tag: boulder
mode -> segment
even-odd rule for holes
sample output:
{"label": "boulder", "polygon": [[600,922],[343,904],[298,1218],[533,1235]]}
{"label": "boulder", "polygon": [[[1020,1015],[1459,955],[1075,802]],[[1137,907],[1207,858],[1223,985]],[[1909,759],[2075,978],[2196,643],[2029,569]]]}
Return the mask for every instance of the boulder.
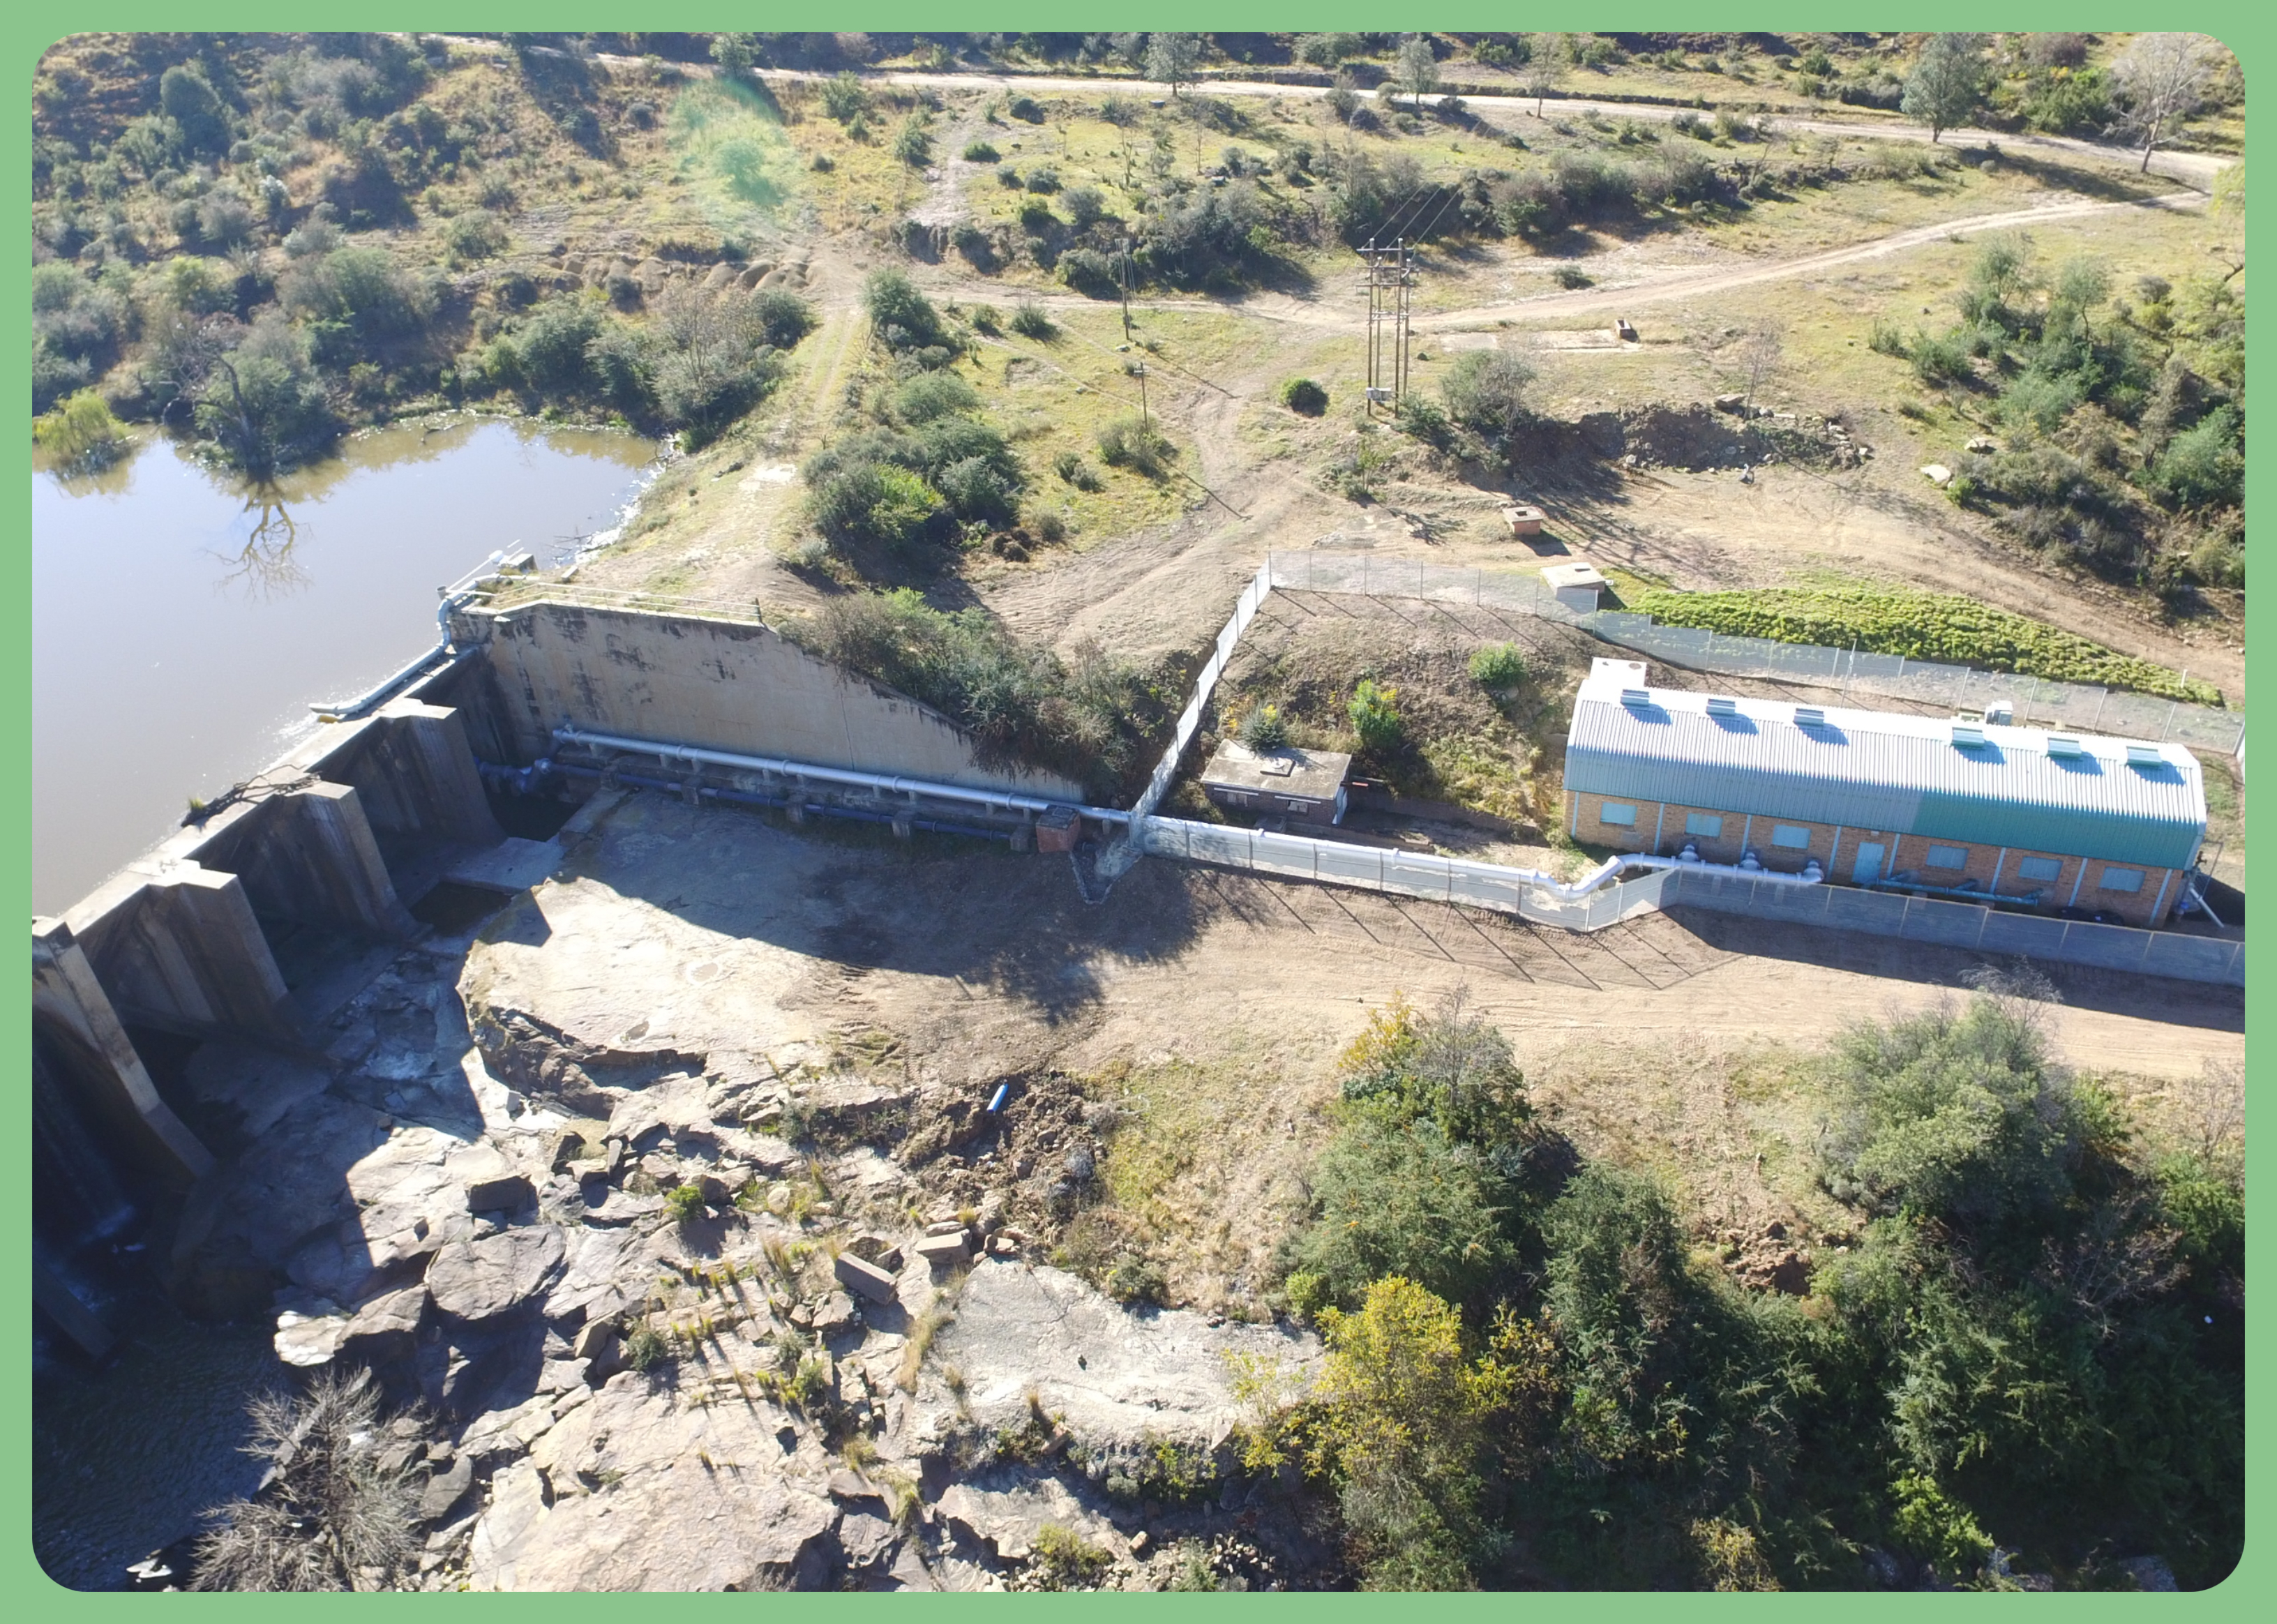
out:
{"label": "boulder", "polygon": [[464,1186],[466,1210],[476,1213],[516,1209],[535,1199],[533,1183],[493,1146],[480,1142],[449,1155],[444,1163],[445,1173],[452,1181]]}
{"label": "boulder", "polygon": [[533,1302],[560,1272],[565,1257],[564,1232],[550,1224],[506,1230],[484,1239],[446,1245],[437,1253],[426,1276],[426,1287],[439,1312],[461,1321],[480,1321],[510,1314]]}
{"label": "boulder", "polygon": [[470,1457],[461,1453],[452,1463],[447,1470],[429,1479],[422,1493],[419,1513],[422,1521],[442,1522],[466,1495],[473,1482],[473,1462]]}
{"label": "boulder", "polygon": [[851,1292],[880,1305],[890,1305],[898,1300],[895,1277],[849,1250],[840,1254],[834,1264],[834,1272],[836,1278]]}
{"label": "boulder", "polygon": [[341,1351],[357,1361],[376,1367],[407,1356],[412,1352],[428,1306],[428,1290],[423,1283],[377,1297],[363,1305],[350,1322],[342,1339]]}
{"label": "boulder", "polygon": [[970,1250],[963,1226],[959,1225],[953,1234],[929,1235],[918,1240],[914,1247],[915,1254],[934,1269],[959,1267],[970,1261]]}
{"label": "boulder", "polygon": [[351,1321],[345,1314],[307,1315],[287,1310],[278,1315],[273,1344],[278,1358],[287,1366],[307,1369],[323,1366],[332,1360],[345,1339]]}

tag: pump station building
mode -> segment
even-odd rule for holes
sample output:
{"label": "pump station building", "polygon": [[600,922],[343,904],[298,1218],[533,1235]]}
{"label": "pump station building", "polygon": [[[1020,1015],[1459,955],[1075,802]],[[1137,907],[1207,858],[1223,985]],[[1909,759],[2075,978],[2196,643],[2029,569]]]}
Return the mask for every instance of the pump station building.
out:
{"label": "pump station building", "polygon": [[1578,842],[1795,873],[1814,865],[1831,881],[2058,911],[2078,911],[2141,926],[2163,923],[2181,906],[2205,837],[2207,811],[2200,765],[2186,748],[2007,725],[1994,717],[1947,719],[1735,698],[1646,686],[1643,663],[1599,660],[1579,692],[1568,740],[1565,778],[1570,832]]}

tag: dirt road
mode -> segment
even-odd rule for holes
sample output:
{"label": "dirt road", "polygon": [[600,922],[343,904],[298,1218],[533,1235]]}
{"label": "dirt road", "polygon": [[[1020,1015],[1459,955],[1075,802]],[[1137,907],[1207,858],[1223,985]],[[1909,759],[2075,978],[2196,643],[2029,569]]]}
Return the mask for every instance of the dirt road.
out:
{"label": "dirt road", "polygon": [[[2143,163],[2140,151],[2076,138],[1959,127],[1934,133],[1926,126],[1892,118],[1799,117],[1781,114],[1771,119],[1777,131],[1928,144],[1942,140],[1956,146],[1993,143],[2004,148],[2082,157],[2133,170]],[[1146,81],[1099,77],[884,71],[862,75],[876,82],[945,89],[971,88],[1097,96],[1120,92],[1169,99],[1171,88]],[[1543,117],[1592,113],[1662,122],[1694,109],[1557,95],[1543,101]],[[2153,154],[2147,171],[2209,192],[2216,176],[2232,161],[2212,155],[2163,150]],[[1188,86],[1186,94],[1316,100],[1327,96],[1329,88],[1213,78]],[[1534,118],[1534,97],[1483,93],[1462,98],[1468,112],[1501,128]],[[766,73],[769,78],[821,82],[835,74],[788,70]]]}

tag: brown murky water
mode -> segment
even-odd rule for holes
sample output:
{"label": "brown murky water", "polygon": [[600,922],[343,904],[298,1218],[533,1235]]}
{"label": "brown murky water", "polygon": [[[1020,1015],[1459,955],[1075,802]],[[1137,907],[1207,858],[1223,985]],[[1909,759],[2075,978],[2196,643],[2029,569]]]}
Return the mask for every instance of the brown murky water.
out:
{"label": "brown murky water", "polygon": [[339,456],[260,492],[197,465],[164,440],[145,444],[131,461],[89,480],[34,477],[34,907],[43,913],[63,909],[175,825],[190,795],[208,796],[266,765],[314,726],[308,703],[354,696],[434,643],[437,591],[502,548],[529,548],[546,562],[616,519],[655,455],[654,443],[628,435],[465,420],[443,429],[400,426],[349,440]]}

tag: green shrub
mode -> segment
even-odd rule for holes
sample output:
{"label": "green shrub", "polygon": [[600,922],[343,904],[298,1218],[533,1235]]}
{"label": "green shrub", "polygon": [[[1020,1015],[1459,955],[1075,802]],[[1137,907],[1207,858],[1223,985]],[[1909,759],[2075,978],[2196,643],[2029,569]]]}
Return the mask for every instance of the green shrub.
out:
{"label": "green shrub", "polygon": [[502,223],[486,210],[475,210],[455,216],[446,227],[443,235],[446,261],[454,268],[460,268],[504,254],[510,240]]}
{"label": "green shrub", "polygon": [[1523,651],[1514,644],[1504,643],[1481,648],[1473,653],[1468,667],[1471,676],[1484,688],[1497,690],[1515,688],[1526,682],[1529,675],[1529,667]]}
{"label": "green shrub", "polygon": [[975,141],[966,145],[962,156],[966,162],[989,164],[996,163],[1001,156],[996,149],[986,141]]}
{"label": "green shrub", "polygon": [[894,393],[893,410],[904,423],[921,424],[951,414],[976,411],[980,406],[980,397],[969,382],[955,372],[943,370],[918,374],[900,385]]}
{"label": "green shrub", "polygon": [[1397,690],[1365,678],[1358,685],[1346,710],[1364,751],[1381,753],[1396,749],[1402,741],[1405,726],[1394,703]]}
{"label": "green shrub", "polygon": [[1052,1591],[1094,1589],[1112,1569],[1114,1559],[1111,1552],[1084,1541],[1075,1531],[1057,1522],[1047,1522],[1040,1528],[1032,1542],[1031,1563],[1040,1589]]}
{"label": "green shrub", "polygon": [[1592,278],[1578,266],[1562,263],[1552,271],[1552,278],[1561,288],[1578,289],[1593,286]]}
{"label": "green shrub", "polygon": [[1329,393],[1314,380],[1302,377],[1287,379],[1279,389],[1280,402],[1289,409],[1302,416],[1319,416],[1326,411],[1329,403]]}
{"label": "green shrub", "polygon": [[979,608],[948,614],[931,609],[915,592],[905,591],[836,598],[813,620],[792,629],[812,651],[933,706],[975,736],[983,761],[992,766],[1020,761],[1062,772],[1096,795],[1120,794],[1182,698],[1092,647],[1064,661],[1047,649],[1024,648]]}
{"label": "green shrub", "polygon": [[1813,644],[2038,676],[2052,680],[2110,686],[2208,705],[2222,704],[2219,689],[2155,665],[1971,598],[1884,589],[1778,588],[1748,591],[1693,593],[1651,588],[1637,594],[1630,606],[1664,624],[1794,644]]}
{"label": "green shrub", "polygon": [[1309,1175],[1317,1216],[1288,1243],[1281,1257],[1290,1280],[1310,1276],[1303,1289],[1309,1307],[1359,1302],[1369,1283],[1395,1274],[1413,1280],[1440,1297],[1457,1301],[1470,1300],[1515,1259],[1497,1216],[1505,1201],[1500,1178],[1481,1151],[1453,1141],[1429,1118],[1404,1123],[1375,1114],[1358,1113],[1337,1131]]}
{"label": "green shrub", "polygon": [[902,546],[921,538],[930,522],[945,506],[942,498],[917,474],[905,469],[882,462],[858,462],[826,475],[810,494],[810,515],[826,535],[837,541]]}
{"label": "green shrub", "polygon": [[1534,378],[1534,370],[1523,357],[1512,353],[1494,350],[1466,352],[1458,355],[1442,381],[1442,393],[1450,416],[1458,423],[1498,445],[1507,442],[1528,416],[1527,390]]}
{"label": "green shrub", "polygon": [[103,399],[90,388],[72,394],[49,413],[34,421],[34,442],[54,460],[58,469],[69,472],[91,470],[110,465],[123,452],[128,441]]}
{"label": "green shrub", "polygon": [[920,113],[912,115],[897,126],[891,145],[892,155],[900,162],[909,168],[924,168],[932,159],[932,140],[925,118]]}
{"label": "green shrub", "polygon": [[1015,309],[1009,324],[1013,332],[1022,336],[1040,341],[1048,341],[1056,336],[1058,328],[1043,308],[1032,301],[1022,301]]}
{"label": "green shrub", "polygon": [[1056,194],[1061,188],[1061,183],[1055,169],[1047,165],[1035,168],[1028,172],[1024,181],[1025,190],[1031,194]]}
{"label": "green shrub", "polygon": [[846,125],[864,117],[871,111],[872,103],[868,91],[860,79],[849,71],[844,71],[823,84],[821,92],[826,113],[835,121]]}
{"label": "green shrub", "polygon": [[1161,477],[1176,450],[1160,431],[1134,415],[1113,419],[1097,432],[1101,459],[1110,467],[1131,468],[1150,477]]}
{"label": "green shrub", "polygon": [[644,1320],[626,1336],[623,1346],[627,1364],[636,1372],[644,1372],[669,1355],[670,1348],[665,1338]]}
{"label": "green shrub", "polygon": [[1279,707],[1260,703],[1251,707],[1243,717],[1238,730],[1243,743],[1255,750],[1271,750],[1285,746],[1289,741],[1288,727]]}
{"label": "green shrub", "polygon": [[941,346],[947,336],[938,311],[903,272],[889,267],[872,271],[864,284],[864,301],[876,334],[887,348],[899,353]]}
{"label": "green shrub", "polygon": [[676,1225],[686,1225],[703,1215],[705,1206],[702,1190],[694,1184],[682,1184],[670,1190],[665,1197],[665,1214]]}

